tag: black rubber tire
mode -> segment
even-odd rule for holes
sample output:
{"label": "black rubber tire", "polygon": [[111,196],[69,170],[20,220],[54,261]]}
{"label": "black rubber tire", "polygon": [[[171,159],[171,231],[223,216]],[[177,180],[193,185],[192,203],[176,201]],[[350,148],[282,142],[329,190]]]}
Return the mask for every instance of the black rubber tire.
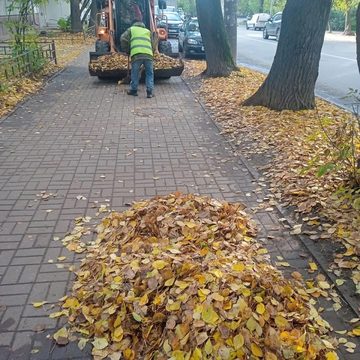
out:
{"label": "black rubber tire", "polygon": [[96,40],[95,47],[95,51],[98,53],[104,53],[104,54],[109,52],[110,50],[110,44],[107,42],[100,40]]}
{"label": "black rubber tire", "polygon": [[267,32],[266,28],[264,28],[263,31],[263,39],[268,39],[269,37],[268,33]]}
{"label": "black rubber tire", "polygon": [[246,25],[246,30],[250,29],[249,28],[247,24]]}
{"label": "black rubber tire", "polygon": [[162,41],[160,42],[159,43],[159,52],[169,56],[173,55],[172,54],[172,50],[171,43],[167,41]]}

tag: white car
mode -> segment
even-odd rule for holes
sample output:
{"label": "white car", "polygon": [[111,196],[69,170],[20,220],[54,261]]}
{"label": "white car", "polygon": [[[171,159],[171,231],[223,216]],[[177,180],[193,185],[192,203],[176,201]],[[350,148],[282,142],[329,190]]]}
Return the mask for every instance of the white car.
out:
{"label": "white car", "polygon": [[271,18],[270,14],[264,13],[255,13],[250,20],[247,20],[246,25],[246,29],[260,30],[264,29],[265,25],[266,22]]}

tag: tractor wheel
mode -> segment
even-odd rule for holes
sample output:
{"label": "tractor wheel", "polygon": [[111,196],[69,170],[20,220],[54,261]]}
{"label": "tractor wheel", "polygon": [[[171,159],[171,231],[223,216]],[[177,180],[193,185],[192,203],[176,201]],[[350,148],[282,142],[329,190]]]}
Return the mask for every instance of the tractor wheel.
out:
{"label": "tractor wheel", "polygon": [[95,47],[95,51],[98,53],[102,53],[104,54],[109,52],[110,50],[110,46],[108,42],[100,40],[96,40]]}

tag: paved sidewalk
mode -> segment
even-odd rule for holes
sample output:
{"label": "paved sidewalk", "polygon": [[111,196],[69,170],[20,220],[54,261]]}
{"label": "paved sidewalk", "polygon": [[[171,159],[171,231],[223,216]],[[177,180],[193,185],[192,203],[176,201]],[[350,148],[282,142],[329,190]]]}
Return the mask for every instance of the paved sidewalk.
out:
{"label": "paved sidewalk", "polygon": [[[12,114],[0,123],[0,360],[17,359],[90,359],[89,350],[79,351],[75,342],[63,347],[55,346],[46,336],[60,325],[54,320],[48,318],[52,304],[64,295],[71,284],[70,274],[66,269],[57,267],[59,256],[66,256],[65,265],[76,261],[74,255],[63,249],[61,242],[52,239],[64,236],[73,226],[75,217],[94,216],[100,204],[108,204],[113,209],[122,210],[129,202],[175,191],[195,192],[230,201],[242,201],[250,208],[258,206],[266,194],[266,183],[240,159],[233,156],[230,147],[183,81],[179,77],[156,84],[156,98],[146,99],[143,87],[137,98],[125,95],[126,88],[113,82],[101,82],[87,74],[88,53],[84,55],[55,78],[38,94],[29,99]],[[260,237],[274,258],[281,256],[291,264],[290,272],[296,268],[305,274],[311,256],[295,237],[291,237],[278,219],[282,216],[274,211],[261,210],[254,215],[259,225]],[[337,331],[347,328],[345,321],[356,317],[346,305],[335,314],[330,303],[324,302],[324,316]],[[341,348],[341,359],[355,360],[359,358],[359,344],[353,355]],[[32,301],[49,301],[41,309],[34,309]]]}

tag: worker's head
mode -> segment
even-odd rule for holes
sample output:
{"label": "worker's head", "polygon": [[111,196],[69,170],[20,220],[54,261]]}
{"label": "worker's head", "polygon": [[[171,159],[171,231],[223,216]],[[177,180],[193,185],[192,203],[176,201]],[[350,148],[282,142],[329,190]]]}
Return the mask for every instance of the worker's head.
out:
{"label": "worker's head", "polygon": [[135,19],[131,22],[131,26],[132,26],[136,23],[142,23],[142,20]]}

